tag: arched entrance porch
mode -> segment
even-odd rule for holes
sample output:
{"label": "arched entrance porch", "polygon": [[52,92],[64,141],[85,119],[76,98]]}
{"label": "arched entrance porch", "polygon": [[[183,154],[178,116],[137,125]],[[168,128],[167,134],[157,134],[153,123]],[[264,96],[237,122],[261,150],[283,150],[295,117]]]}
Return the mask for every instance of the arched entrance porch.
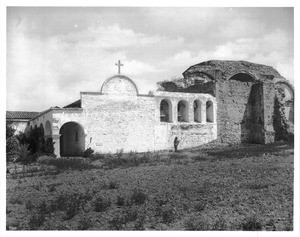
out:
{"label": "arched entrance porch", "polygon": [[61,157],[66,156],[81,156],[83,151],[85,150],[85,135],[83,127],[78,123],[76,122],[67,122],[61,127],[59,132],[60,134],[60,155]]}

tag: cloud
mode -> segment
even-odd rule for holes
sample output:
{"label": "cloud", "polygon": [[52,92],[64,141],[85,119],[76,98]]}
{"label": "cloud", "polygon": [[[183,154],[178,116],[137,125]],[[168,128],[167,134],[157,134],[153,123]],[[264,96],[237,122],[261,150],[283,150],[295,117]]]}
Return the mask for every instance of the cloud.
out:
{"label": "cloud", "polygon": [[218,36],[224,39],[229,39],[227,38],[233,39],[238,37],[238,38],[242,37],[257,36],[261,35],[265,32],[266,28],[265,24],[257,20],[239,17],[236,18],[232,20],[232,21],[221,24],[218,28],[217,32]]}
{"label": "cloud", "polygon": [[[282,30],[276,30],[257,38],[240,38],[217,45],[211,50],[202,50],[196,51],[184,50],[166,59],[163,63],[164,66],[170,68],[170,70],[175,70],[179,68],[184,70],[189,66],[208,60],[242,60],[269,65],[276,69],[292,83],[294,79],[293,74],[294,65],[293,60],[293,42]],[[182,68],[184,64],[185,68]]]}
{"label": "cloud", "polygon": [[[285,28],[274,29],[274,25],[261,22],[254,15],[250,18],[235,9],[231,11],[221,8],[196,8],[154,8],[122,9],[101,9],[91,15],[91,10],[86,10],[82,21],[80,13],[82,9],[69,9],[67,15],[64,9],[54,9],[46,8],[43,13],[51,11],[48,15],[41,14],[40,9],[32,8],[27,15],[8,15],[7,48],[7,109],[14,110],[35,110],[40,111],[56,105],[63,106],[78,99],[80,91],[99,91],[105,79],[117,73],[116,61],[121,60],[124,65],[120,71],[133,79],[138,85],[140,93],[147,93],[149,89],[153,90],[157,81],[168,79],[178,76],[190,66],[203,61],[214,59],[246,60],[272,66],[289,79],[293,81],[293,39],[289,37]],[[100,23],[96,23],[95,19],[101,19]],[[19,12],[28,11],[21,8]],[[134,17],[127,16],[134,13]],[[70,19],[62,20],[66,16]]]}
{"label": "cloud", "polygon": [[107,49],[112,48],[121,48],[130,47],[138,45],[140,46],[151,45],[156,44],[163,40],[163,37],[157,35],[153,36],[147,36],[141,33],[136,33],[130,29],[121,29],[116,23],[115,25],[103,26],[96,26],[88,27],[85,31],[72,32],[67,35],[62,37],[62,41],[69,43],[80,44],[86,47],[95,47]]}
{"label": "cloud", "polygon": [[143,77],[145,73],[154,73],[158,71],[152,64],[135,59],[129,58],[127,54],[128,47],[133,47],[142,50],[145,46],[159,43],[165,37],[157,36],[147,36],[143,34],[136,33],[129,29],[122,29],[117,25],[105,27],[91,28],[86,30],[65,36],[61,35],[44,39],[37,37],[30,37],[21,31],[11,32],[9,36],[10,40],[7,49],[7,105],[8,109],[13,110],[20,108],[27,110],[35,110],[40,111],[56,105],[63,106],[79,98],[79,91],[98,91],[106,78],[117,73],[117,69],[115,65],[118,59],[126,63],[121,72],[134,77]]}

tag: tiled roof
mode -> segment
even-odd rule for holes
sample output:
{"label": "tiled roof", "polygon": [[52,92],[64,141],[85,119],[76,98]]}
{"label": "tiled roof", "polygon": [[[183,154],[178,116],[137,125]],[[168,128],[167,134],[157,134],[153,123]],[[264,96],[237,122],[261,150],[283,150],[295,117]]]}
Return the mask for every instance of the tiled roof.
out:
{"label": "tiled roof", "polygon": [[6,111],[6,119],[30,119],[38,115],[40,113],[38,112],[19,111]]}
{"label": "tiled roof", "polygon": [[81,108],[81,100],[80,99],[70,104],[63,107],[64,108]]}

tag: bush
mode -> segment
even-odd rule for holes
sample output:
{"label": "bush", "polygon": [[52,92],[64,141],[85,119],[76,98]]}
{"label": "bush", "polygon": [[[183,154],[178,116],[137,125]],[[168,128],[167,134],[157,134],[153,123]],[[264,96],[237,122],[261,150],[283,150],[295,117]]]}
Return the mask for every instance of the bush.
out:
{"label": "bush", "polygon": [[53,161],[55,158],[51,156],[46,156],[47,155],[43,156],[40,156],[37,160],[38,163],[46,165],[50,165]]}
{"label": "bush", "polygon": [[43,200],[38,207],[40,215],[41,214],[46,214],[50,213],[50,209],[47,205],[47,204],[45,200]]}
{"label": "bush", "polygon": [[241,225],[242,229],[248,231],[253,231],[262,230],[262,225],[256,217],[248,217],[250,218],[245,218],[242,224]]}
{"label": "bush", "polygon": [[27,164],[31,162],[32,161],[30,160],[34,158],[30,156],[28,149],[28,145],[24,144],[21,144],[20,146],[20,150],[19,157],[16,161],[21,163],[23,164]]}
{"label": "bush", "polygon": [[204,210],[205,208],[205,204],[203,202],[199,202],[195,204],[194,209],[195,211],[200,212]]}
{"label": "bush", "polygon": [[56,157],[56,155],[54,153],[54,143],[52,138],[47,138],[44,145],[41,149],[41,152],[42,154],[54,157]]}
{"label": "bush", "polygon": [[112,219],[108,221],[109,225],[109,229],[112,230],[119,230],[123,229],[123,228],[127,221],[126,222],[126,218],[123,213],[116,213],[116,214]]}
{"label": "bush", "polygon": [[143,215],[139,215],[135,223],[134,228],[136,230],[145,230],[144,226],[146,218],[145,214],[141,214]]}
{"label": "bush", "polygon": [[142,192],[141,190],[135,189],[134,189],[132,194],[131,197],[131,203],[133,203],[139,205],[143,204],[146,200],[147,199],[147,195]]}
{"label": "bush", "polygon": [[96,152],[97,153],[93,153],[89,158],[93,161],[98,160],[102,160],[111,158],[111,154],[110,153],[106,154],[104,154]]}
{"label": "bush", "polygon": [[126,221],[130,221],[128,222],[135,221],[138,217],[138,212],[137,208],[134,207],[126,209],[125,213]]}
{"label": "bush", "polygon": [[171,223],[175,220],[176,216],[176,213],[174,207],[172,205],[168,204],[169,205],[162,206],[161,211],[162,222],[166,224],[170,224]]}
{"label": "bush", "polygon": [[116,205],[120,206],[124,206],[125,204],[125,198],[120,196],[117,196],[117,200]]}
{"label": "bush", "polygon": [[98,212],[102,212],[107,210],[111,205],[111,203],[109,199],[106,199],[102,197],[97,197],[94,203],[94,211]]}
{"label": "bush", "polygon": [[91,220],[89,219],[91,218],[81,218],[78,223],[77,230],[86,230],[92,227],[93,225]]}
{"label": "bush", "polygon": [[57,169],[62,171],[67,170],[69,169],[83,171],[81,170],[92,169],[96,168],[98,167],[89,163],[88,163],[81,158],[55,158],[57,159],[51,158],[45,158],[43,157],[39,162],[49,165],[55,166]]}
{"label": "bush", "polygon": [[115,181],[110,181],[109,186],[108,184],[108,189],[118,189],[118,187],[119,187],[117,182]]}
{"label": "bush", "polygon": [[191,231],[197,231],[208,230],[210,229],[208,224],[204,221],[203,220],[202,216],[192,215],[194,216],[190,216],[184,223],[185,229]]}
{"label": "bush", "polygon": [[6,141],[6,151],[7,161],[14,161],[18,160],[18,159],[20,155],[20,151],[21,149],[20,144],[16,136],[10,136]]}
{"label": "bush", "polygon": [[114,158],[108,158],[104,160],[104,162],[103,167],[107,169],[113,169],[121,167],[127,167],[125,168],[131,167],[135,167],[140,165],[141,164],[148,163],[150,162],[150,158],[149,155],[145,154],[143,156],[139,157],[139,155],[135,152],[131,151],[131,152],[125,155],[122,150],[120,151],[118,151],[116,155],[118,157]]}
{"label": "bush", "polygon": [[89,147],[90,148],[88,148],[83,152],[82,156],[85,158],[91,157],[94,151],[94,150]]}
{"label": "bush", "polygon": [[25,206],[26,210],[31,211],[33,209],[33,205],[31,200],[28,200],[25,204]]}
{"label": "bush", "polygon": [[88,194],[74,193],[76,194],[63,194],[59,195],[57,199],[50,204],[49,209],[49,213],[54,212],[58,210],[61,211],[65,211],[65,215],[63,219],[68,220],[72,218],[76,215],[78,214],[79,210],[81,210],[84,206],[87,201],[91,200],[92,197]]}
{"label": "bush", "polygon": [[32,230],[36,230],[41,226],[44,224],[45,220],[45,215],[41,214],[34,214],[30,216],[28,224],[30,229]]}
{"label": "bush", "polygon": [[36,127],[33,129],[27,130],[23,133],[18,134],[17,137],[21,144],[26,144],[28,145],[28,149],[30,152],[30,154],[37,154],[38,156],[42,155],[55,156],[54,153],[54,143],[52,138],[48,138],[45,140],[44,134],[44,130],[40,127]]}
{"label": "bush", "polygon": [[6,121],[6,140],[11,137],[14,136],[16,130],[13,128],[12,123],[13,122],[10,122]]}

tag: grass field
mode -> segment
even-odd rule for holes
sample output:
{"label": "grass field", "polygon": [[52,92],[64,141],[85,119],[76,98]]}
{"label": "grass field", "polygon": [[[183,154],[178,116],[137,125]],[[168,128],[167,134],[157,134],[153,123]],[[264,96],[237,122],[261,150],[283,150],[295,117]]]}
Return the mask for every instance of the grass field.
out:
{"label": "grass field", "polygon": [[10,172],[7,176],[7,230],[27,230],[31,229],[50,230],[232,230],[266,230],[270,231],[285,230],[289,231],[293,230],[293,198],[294,150],[292,144],[278,143],[265,146],[261,145],[254,145],[186,150],[177,153],[169,152],[164,152],[137,154],[136,153],[124,154],[120,152],[114,155],[98,155],[91,160],[78,158],[53,160],[45,158],[38,163],[25,166],[13,164],[8,165]]}

